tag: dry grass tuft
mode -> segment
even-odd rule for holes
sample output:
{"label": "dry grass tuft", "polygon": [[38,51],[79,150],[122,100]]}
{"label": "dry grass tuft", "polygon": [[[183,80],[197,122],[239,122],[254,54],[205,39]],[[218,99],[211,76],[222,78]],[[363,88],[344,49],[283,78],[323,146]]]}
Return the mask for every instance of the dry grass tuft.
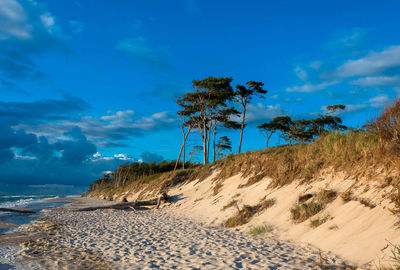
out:
{"label": "dry grass tuft", "polygon": [[338,230],[339,228],[339,226],[335,224],[335,225],[330,226],[328,229],[331,230]]}
{"label": "dry grass tuft", "polygon": [[213,196],[216,196],[220,191],[223,186],[222,182],[220,181],[219,181],[215,183],[213,190]]}
{"label": "dry grass tuft", "polygon": [[312,201],[308,203],[303,203],[299,205],[297,204],[291,208],[290,213],[291,211],[291,215],[292,221],[293,219],[295,223],[300,223],[317,214],[324,209],[324,207],[321,203],[313,201]]}
{"label": "dry grass tuft", "polygon": [[353,196],[351,191],[349,189],[348,191],[341,193],[340,196],[344,202],[347,202],[351,201]]}
{"label": "dry grass tuft", "polygon": [[254,236],[257,236],[264,235],[264,234],[272,232],[274,229],[273,225],[269,224],[264,224],[262,225],[257,226],[253,226],[249,229],[249,233]]}
{"label": "dry grass tuft", "polygon": [[225,226],[228,227],[234,227],[242,225],[248,223],[253,216],[258,212],[258,207],[256,206],[252,206],[244,205],[242,209],[239,210],[237,214],[227,220],[226,219]]}
{"label": "dry grass tuft", "polygon": [[314,262],[314,266],[319,267],[315,269],[330,270],[334,270],[332,269],[339,270],[354,270],[361,269],[358,267],[353,265],[349,265],[345,263],[338,265],[332,264],[328,259],[323,256],[321,250],[319,253],[319,260],[318,262]]}
{"label": "dry grass tuft", "polygon": [[389,246],[393,247],[392,248],[391,253],[392,253],[391,260],[391,265],[389,266],[376,266],[376,269],[379,270],[399,270],[400,268],[400,245],[395,245],[389,242]]}
{"label": "dry grass tuft", "polygon": [[229,208],[235,205],[237,205],[237,200],[234,200],[230,201],[227,205],[223,206],[224,207],[220,210],[223,211],[224,211]]}
{"label": "dry grass tuft", "polygon": [[[291,209],[291,216],[292,220],[296,223],[300,223],[306,220],[315,215],[324,209],[326,205],[334,201],[337,197],[337,192],[333,190],[329,189],[322,189],[314,195],[312,194],[308,194],[300,196],[298,200],[298,203],[294,205]],[[317,219],[311,220],[312,226],[316,225],[318,226],[328,219],[323,219],[319,218]],[[307,202],[307,201],[312,198],[311,202]]]}
{"label": "dry grass tuft", "polygon": [[299,196],[298,201],[298,203],[303,203],[307,201],[313,197],[315,195],[313,194],[310,193],[306,194]]}
{"label": "dry grass tuft", "polygon": [[394,204],[394,209],[389,210],[394,214],[398,214],[396,215],[400,214],[400,186],[397,187],[397,192],[392,195],[391,199]]}
{"label": "dry grass tuft", "polygon": [[226,219],[225,226],[228,227],[234,227],[242,225],[248,223],[253,216],[258,213],[271,207],[276,203],[276,199],[269,199],[261,201],[258,205],[252,206],[244,205],[242,209],[238,207],[236,202],[231,205],[235,205],[238,209],[238,213],[227,220]]}
{"label": "dry grass tuft", "polygon": [[258,174],[257,174],[249,178],[247,182],[244,184],[239,185],[238,188],[242,188],[250,186],[261,181],[265,176],[265,174],[264,173],[260,173]]}
{"label": "dry grass tuft", "polygon": [[386,106],[380,116],[377,117],[371,121],[368,122],[367,127],[369,131],[377,133],[382,141],[389,144],[390,147],[397,151],[400,144],[400,101],[397,97],[390,106]]}
{"label": "dry grass tuft", "polygon": [[274,204],[275,206],[276,200],[274,199],[268,199],[266,200],[265,200],[261,202],[260,201],[259,207],[260,205],[260,210],[265,210],[273,206]]}
{"label": "dry grass tuft", "polygon": [[332,202],[333,201],[337,198],[337,192],[333,190],[329,189],[321,189],[315,196],[315,200],[323,204],[327,204]]}
{"label": "dry grass tuft", "polygon": [[332,217],[328,215],[327,215],[323,217],[319,217],[311,219],[310,220],[310,226],[313,228],[315,228],[319,226],[329,220],[333,218]]}
{"label": "dry grass tuft", "polygon": [[371,201],[371,200],[364,198],[355,197],[350,190],[340,194],[340,196],[344,202],[355,201],[357,201],[363,205],[367,207],[371,208],[371,209],[376,207],[376,204]]}
{"label": "dry grass tuft", "polygon": [[363,198],[358,199],[358,201],[363,205],[372,209],[376,207],[376,204],[371,201],[371,200]]}

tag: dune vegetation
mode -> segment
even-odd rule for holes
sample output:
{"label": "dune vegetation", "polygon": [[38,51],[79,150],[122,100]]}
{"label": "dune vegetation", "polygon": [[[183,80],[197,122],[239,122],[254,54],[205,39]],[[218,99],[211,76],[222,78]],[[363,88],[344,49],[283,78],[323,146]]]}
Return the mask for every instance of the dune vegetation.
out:
{"label": "dune vegetation", "polygon": [[[377,175],[385,171],[387,176],[382,181],[382,186],[392,185],[398,188],[400,177],[394,173],[400,171],[400,100],[395,100],[392,105],[385,108],[381,115],[370,121],[361,129],[350,129],[346,131],[326,131],[311,142],[301,142],[293,144],[281,145],[261,150],[228,155],[209,164],[186,163],[186,169],[174,169],[175,161],[168,162],[164,161],[158,164],[152,163],[140,163],[136,162],[123,164],[110,175],[106,175],[92,184],[90,188],[90,194],[103,194],[111,199],[113,195],[124,191],[144,189],[160,192],[183,182],[197,179],[201,180],[211,175],[213,171],[217,172],[216,181],[221,181],[232,176],[240,174],[248,180],[239,187],[245,187],[256,183],[265,177],[271,178],[270,187],[277,187],[286,185],[296,180],[305,182],[315,181],[322,170],[329,168],[352,176],[362,181],[372,180]],[[400,209],[400,199],[399,194],[393,194],[393,200]],[[344,199],[351,200],[351,194],[340,194]],[[218,194],[218,182],[214,188],[214,195]]]}

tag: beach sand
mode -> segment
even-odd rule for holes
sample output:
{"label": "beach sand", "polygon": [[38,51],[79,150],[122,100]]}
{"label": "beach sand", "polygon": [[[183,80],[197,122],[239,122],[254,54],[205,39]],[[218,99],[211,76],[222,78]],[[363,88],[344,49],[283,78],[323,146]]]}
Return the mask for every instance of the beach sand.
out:
{"label": "beach sand", "polygon": [[[202,223],[181,216],[176,210],[172,210],[167,207],[142,211],[104,209],[100,210],[79,212],[73,211],[79,208],[98,205],[109,205],[116,203],[97,199],[83,198],[74,198],[72,204],[58,208],[46,210],[42,215],[41,219],[28,226],[22,226],[17,233],[25,235],[25,239],[20,238],[21,250],[10,249],[8,262],[0,259],[0,263],[9,263],[17,266],[21,269],[318,269],[315,264],[321,262],[321,255],[318,250],[310,246],[277,239],[273,234],[262,237],[254,237],[245,233],[220,227],[207,226]],[[323,254],[324,263],[337,265],[341,264],[341,260],[333,255]]]}

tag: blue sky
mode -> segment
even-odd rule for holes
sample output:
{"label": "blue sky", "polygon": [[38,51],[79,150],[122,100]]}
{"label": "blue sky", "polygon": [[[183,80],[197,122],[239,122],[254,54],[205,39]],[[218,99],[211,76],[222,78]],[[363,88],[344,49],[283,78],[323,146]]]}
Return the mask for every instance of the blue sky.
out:
{"label": "blue sky", "polygon": [[[0,169],[0,193],[47,188],[52,191],[58,184],[61,190],[82,190],[105,171],[114,169],[118,164],[134,160],[155,161],[176,159],[181,141],[175,98],[191,89],[191,81],[209,76],[225,76],[234,78],[233,86],[252,80],[264,82],[267,93],[265,100],[255,100],[250,106],[243,150],[263,149],[265,143],[255,126],[279,115],[289,115],[295,118],[309,118],[323,112],[323,106],[340,103],[348,106],[343,116],[346,125],[361,126],[394,98],[400,89],[399,1],[220,1],[197,0],[143,1],[116,1],[0,0]],[[236,150],[240,132],[223,131],[231,138]],[[198,144],[198,133],[190,136],[190,146]]]}

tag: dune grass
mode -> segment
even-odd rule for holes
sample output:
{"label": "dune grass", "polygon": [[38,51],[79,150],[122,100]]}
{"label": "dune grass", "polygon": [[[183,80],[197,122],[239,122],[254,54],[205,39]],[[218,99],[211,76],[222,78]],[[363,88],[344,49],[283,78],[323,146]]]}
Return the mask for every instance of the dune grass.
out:
{"label": "dune grass", "polygon": [[263,225],[254,226],[250,227],[249,232],[252,236],[258,236],[263,235],[267,233],[271,232],[275,229],[274,228],[271,224],[261,224]]}
{"label": "dune grass", "polygon": [[266,199],[268,200],[263,200],[256,205],[254,206],[244,205],[240,210],[238,207],[238,211],[236,214],[225,221],[225,226],[228,227],[236,227],[248,223],[253,216],[258,213],[271,207],[275,204],[275,199]]}
{"label": "dune grass", "polygon": [[[306,198],[310,198],[306,201],[300,200],[303,196],[299,197],[299,203],[297,203],[290,209],[291,215],[291,219],[296,223],[300,223],[314,216],[323,210],[326,206],[326,205],[330,203],[338,197],[336,191],[329,189],[322,189],[315,194],[308,194],[311,195]],[[327,218],[320,218],[322,217],[310,220],[311,227],[317,227],[329,219]]]}
{"label": "dune grass", "polygon": [[318,202],[312,201],[311,202],[299,204],[294,205],[290,210],[291,215],[291,219],[296,223],[300,223],[317,214],[324,209],[324,205]]}
{"label": "dune grass", "polygon": [[[359,176],[372,176],[375,171],[373,167],[384,167],[393,164],[383,153],[379,143],[379,138],[377,134],[360,130],[346,132],[331,132],[324,134],[312,143],[308,144],[285,145],[263,150],[243,153],[239,155],[235,155],[229,159],[218,160],[214,166],[221,170],[217,178],[224,179],[239,174],[248,178],[247,182],[243,183],[241,187],[249,186],[260,181],[265,177],[271,177],[271,187],[276,187],[285,185],[297,180],[309,181],[316,177],[322,169],[331,168]],[[255,170],[258,174],[254,175]]]}
{"label": "dune grass", "polygon": [[228,204],[224,205],[222,209],[220,210],[223,211],[224,211],[231,207],[234,207],[232,206],[237,205],[237,200],[231,200]]}
{"label": "dune grass", "polygon": [[376,266],[376,269],[379,270],[399,270],[400,268],[400,245],[395,245],[389,242],[389,244],[391,247],[392,248],[391,251],[392,256],[391,257],[391,262],[389,266],[382,266],[380,265]]}
{"label": "dune grass", "polygon": [[310,219],[310,227],[315,228],[321,225],[327,221],[332,218],[331,216],[327,215],[326,216],[314,218],[312,219]]}

